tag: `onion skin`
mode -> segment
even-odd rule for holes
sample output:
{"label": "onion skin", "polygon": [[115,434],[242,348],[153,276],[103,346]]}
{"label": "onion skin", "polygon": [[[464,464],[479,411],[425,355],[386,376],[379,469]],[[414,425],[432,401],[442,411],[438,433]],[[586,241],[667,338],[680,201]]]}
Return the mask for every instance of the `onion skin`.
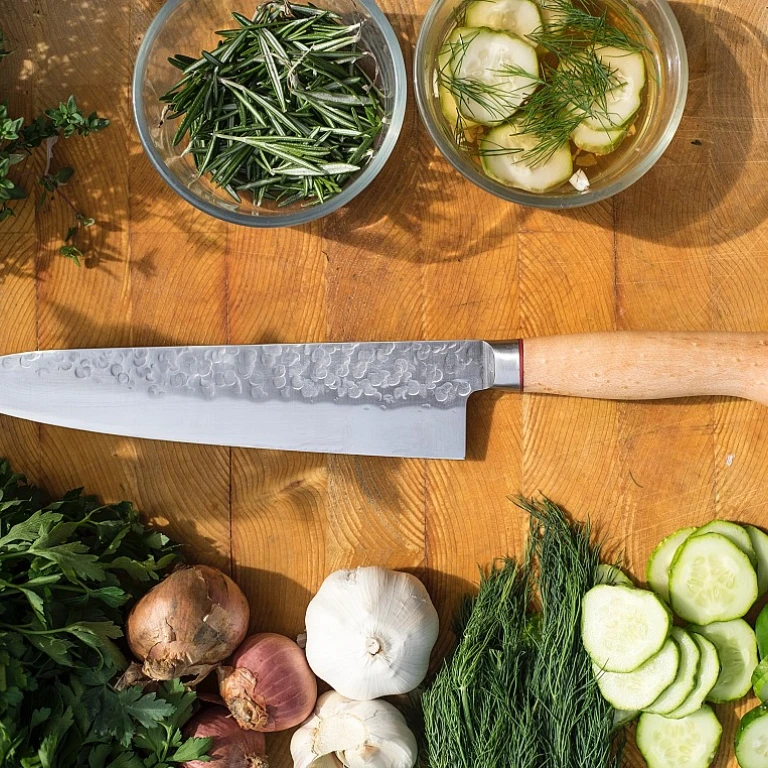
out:
{"label": "onion skin", "polygon": [[146,676],[155,680],[168,680],[179,677],[195,676],[194,685],[236,649],[246,635],[249,621],[249,607],[245,597],[237,585],[218,569],[201,564],[177,570],[146,594],[133,608],[128,616],[126,636],[131,650],[143,663],[142,670]]}
{"label": "onion skin", "polygon": [[212,760],[206,762],[198,760],[190,761],[183,764],[184,768],[268,768],[265,745],[265,738],[262,733],[243,731],[223,708],[215,707],[203,711],[187,724],[184,729],[184,737],[211,737],[213,741],[208,753]]}
{"label": "onion skin", "polygon": [[300,724],[312,713],[317,699],[317,681],[308,664],[303,650],[290,638],[274,633],[260,633],[247,638],[234,655],[230,666],[222,666],[217,669],[220,693],[231,713],[243,729],[268,732],[285,730]]}

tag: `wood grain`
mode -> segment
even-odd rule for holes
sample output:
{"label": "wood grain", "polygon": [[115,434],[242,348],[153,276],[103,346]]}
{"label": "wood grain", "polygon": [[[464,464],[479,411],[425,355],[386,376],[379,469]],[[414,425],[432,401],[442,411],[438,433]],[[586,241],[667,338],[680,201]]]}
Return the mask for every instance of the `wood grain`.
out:
{"label": "wood grain", "polygon": [[[130,76],[138,45],[163,0],[0,0],[0,22],[16,53],[0,64],[0,97],[8,98],[12,112],[28,115],[75,92],[84,107],[105,112],[114,124],[99,136],[57,144],[53,162],[78,169],[67,194],[99,222],[87,237],[92,257],[80,271],[56,254],[70,214],[59,199],[39,211],[29,202],[0,227],[0,354],[36,348],[176,343],[239,343],[401,338],[510,338],[609,330],[768,331],[768,6],[749,0],[678,0],[673,3],[688,45],[691,80],[685,117],[672,145],[648,176],[613,200],[570,213],[512,207],[472,186],[442,159],[422,127],[411,98],[401,141],[380,177],[353,204],[320,222],[290,230],[263,231],[234,228],[207,217],[171,193],[141,150],[130,112]],[[80,484],[108,499],[133,498],[147,517],[186,544],[193,557],[229,569],[249,596],[254,629],[298,633],[309,596],[332,569],[374,561],[412,570],[424,579],[442,616],[442,629],[435,661],[451,647],[450,619],[457,600],[476,583],[478,565],[521,549],[526,521],[511,502],[515,494],[544,492],[582,518],[589,516],[641,583],[646,559],[655,542],[676,528],[717,517],[768,523],[768,412],[763,406],[723,398],[649,403],[581,401],[564,397],[483,393],[469,401],[467,462],[395,461],[174,445],[73,432],[0,417],[0,452],[55,493]],[[383,0],[408,62],[428,0]],[[730,748],[736,718],[750,703],[717,709],[727,728],[716,768],[736,768]],[[289,766],[286,735],[269,740],[273,768]],[[625,764],[641,767],[642,759],[631,750]]]}

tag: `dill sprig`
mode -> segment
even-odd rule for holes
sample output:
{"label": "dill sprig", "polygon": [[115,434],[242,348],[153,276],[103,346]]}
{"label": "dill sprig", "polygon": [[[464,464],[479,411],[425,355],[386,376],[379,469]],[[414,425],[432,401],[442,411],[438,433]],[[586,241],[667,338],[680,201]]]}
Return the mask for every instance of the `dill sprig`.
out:
{"label": "dill sprig", "polygon": [[591,527],[570,522],[561,508],[546,500],[539,502],[519,499],[518,504],[530,514],[530,532],[526,555],[520,563],[509,559],[495,562],[481,578],[479,593],[461,613],[458,645],[422,698],[428,768],[537,768],[542,765],[563,768],[619,768],[621,747],[612,734],[613,711],[599,694],[589,658],[579,636],[581,597],[596,583],[599,548],[591,542]]}
{"label": "dill sprig", "polygon": [[252,18],[233,12],[237,27],[217,32],[221,39],[214,51],[202,51],[198,60],[179,53],[168,61],[182,71],[182,77],[161,100],[168,104],[166,119],[180,119],[173,144],[189,139],[184,153],[192,156],[199,175],[205,175],[239,202],[243,193],[251,194],[257,206],[270,199],[282,207],[299,201],[315,205],[336,194],[372,158],[374,143],[383,126],[384,112],[380,93],[363,64],[372,55],[359,47],[361,23],[346,24],[335,12],[285,1],[261,4]]}

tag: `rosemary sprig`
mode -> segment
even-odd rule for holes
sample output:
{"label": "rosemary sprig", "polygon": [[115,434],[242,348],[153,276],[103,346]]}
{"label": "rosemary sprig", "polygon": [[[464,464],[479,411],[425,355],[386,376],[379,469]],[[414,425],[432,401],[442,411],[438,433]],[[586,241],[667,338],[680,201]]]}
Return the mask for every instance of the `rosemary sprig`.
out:
{"label": "rosemary sprig", "polygon": [[260,5],[252,19],[233,12],[236,28],[218,31],[221,40],[213,51],[203,51],[197,60],[180,53],[168,60],[183,73],[180,81],[161,99],[168,104],[166,119],[180,119],[173,143],[188,142],[184,152],[192,156],[197,170],[240,202],[242,193],[251,195],[258,206],[268,199],[281,207],[298,201],[315,205],[336,194],[369,160],[384,121],[381,95],[363,64],[373,57],[359,47],[361,23],[345,24],[337,14],[317,8],[277,1]]}
{"label": "rosemary sprig", "polygon": [[579,637],[581,598],[595,583],[600,549],[592,543],[590,526],[569,522],[562,509],[546,500],[539,502],[520,500],[518,504],[530,514],[530,532],[527,552],[521,563],[509,559],[497,562],[481,580],[479,595],[468,603],[460,618],[460,642],[422,698],[428,768],[538,768],[545,765],[560,768],[619,768],[621,747],[611,735],[613,711],[599,694],[590,662]]}

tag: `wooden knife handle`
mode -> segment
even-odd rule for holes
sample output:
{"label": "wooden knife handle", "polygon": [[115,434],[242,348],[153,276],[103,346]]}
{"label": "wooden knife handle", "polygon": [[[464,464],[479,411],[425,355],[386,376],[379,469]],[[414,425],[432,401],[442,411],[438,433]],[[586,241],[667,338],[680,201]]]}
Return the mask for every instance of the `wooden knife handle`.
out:
{"label": "wooden knife handle", "polygon": [[531,393],[545,393],[604,399],[639,400],[714,395],[731,396],[753,400],[768,405],[768,333],[690,332],[604,332],[525,339],[522,344],[523,391]]}

